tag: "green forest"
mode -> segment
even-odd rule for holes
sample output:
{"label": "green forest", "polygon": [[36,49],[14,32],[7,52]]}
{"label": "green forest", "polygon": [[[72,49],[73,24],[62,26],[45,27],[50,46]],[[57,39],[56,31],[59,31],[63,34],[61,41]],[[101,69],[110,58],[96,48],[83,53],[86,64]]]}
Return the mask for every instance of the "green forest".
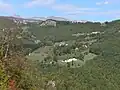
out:
{"label": "green forest", "polygon": [[116,20],[109,22],[99,23],[101,22],[72,23],[67,21],[54,21],[58,23],[56,27],[50,26],[42,26],[38,23],[17,24],[10,20],[4,17],[0,17],[0,39],[1,37],[0,44],[0,90],[120,90],[120,51],[120,20]]}

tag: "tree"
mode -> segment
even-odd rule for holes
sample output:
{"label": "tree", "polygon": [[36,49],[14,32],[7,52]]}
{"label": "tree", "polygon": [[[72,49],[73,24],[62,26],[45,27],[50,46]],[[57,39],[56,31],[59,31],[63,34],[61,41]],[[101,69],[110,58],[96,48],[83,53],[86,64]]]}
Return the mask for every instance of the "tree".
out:
{"label": "tree", "polygon": [[[0,45],[0,51],[1,49],[0,55],[0,59],[1,57],[0,61],[4,67],[5,74],[10,77],[6,77],[11,81],[15,81],[16,85],[15,84],[16,88],[19,87],[17,88],[21,87],[22,84],[25,84],[23,83],[20,84],[21,80],[23,80],[22,77],[24,70],[26,70],[27,64],[26,66],[26,61],[23,48],[23,44],[22,40],[25,39],[28,39],[29,37],[27,38],[27,36],[24,36],[22,32],[23,30],[19,27],[15,27],[17,28],[7,28],[0,31],[0,40],[1,38]],[[18,84],[19,82],[19,86],[17,86]],[[0,66],[1,68],[1,64]],[[6,79],[5,77],[4,79]]]}
{"label": "tree", "polygon": [[48,57],[47,55],[44,59],[45,62],[50,62],[52,58],[52,57],[48,55]]}
{"label": "tree", "polygon": [[84,59],[84,55],[79,52],[75,53],[75,56],[74,57],[80,60],[83,60]]}
{"label": "tree", "polygon": [[74,61],[72,59],[72,67],[74,65]]}
{"label": "tree", "polygon": [[68,61],[67,63],[67,67],[70,67],[70,63]]}
{"label": "tree", "polygon": [[55,55],[53,55],[53,61],[57,62],[57,56]]}
{"label": "tree", "polygon": [[1,62],[0,63],[0,90],[7,90],[8,84],[7,86],[8,80],[8,76],[5,72],[4,68]]}
{"label": "tree", "polygon": [[105,24],[108,24],[110,22],[106,21]]}

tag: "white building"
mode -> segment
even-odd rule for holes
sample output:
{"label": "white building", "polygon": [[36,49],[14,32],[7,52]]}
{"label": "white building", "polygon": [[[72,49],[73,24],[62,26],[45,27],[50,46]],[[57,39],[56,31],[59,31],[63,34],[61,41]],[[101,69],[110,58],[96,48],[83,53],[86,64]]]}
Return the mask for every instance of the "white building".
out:
{"label": "white building", "polygon": [[70,58],[72,59],[69,59],[61,62],[67,62],[65,63],[69,62],[76,61],[79,59],[74,58]]}

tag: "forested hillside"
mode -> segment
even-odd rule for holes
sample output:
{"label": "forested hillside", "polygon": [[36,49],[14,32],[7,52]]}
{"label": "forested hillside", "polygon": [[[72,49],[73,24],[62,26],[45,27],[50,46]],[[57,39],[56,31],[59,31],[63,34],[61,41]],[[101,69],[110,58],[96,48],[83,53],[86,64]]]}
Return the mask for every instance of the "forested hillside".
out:
{"label": "forested hillside", "polygon": [[0,44],[0,90],[58,90],[120,90],[120,69],[119,71],[120,63],[120,20],[115,20],[111,22],[99,23],[101,22],[74,23],[66,21],[58,21],[54,20],[57,25],[55,26],[40,26],[41,23],[31,22],[19,24],[14,22],[7,18],[0,17],[0,29],[1,27],[0,36],[1,39]]}

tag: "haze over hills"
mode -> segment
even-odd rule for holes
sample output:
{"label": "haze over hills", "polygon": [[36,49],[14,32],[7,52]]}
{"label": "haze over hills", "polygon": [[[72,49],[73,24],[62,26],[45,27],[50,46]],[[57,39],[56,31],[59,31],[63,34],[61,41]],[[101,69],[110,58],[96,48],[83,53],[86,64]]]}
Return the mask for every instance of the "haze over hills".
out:
{"label": "haze over hills", "polygon": [[73,20],[62,17],[58,16],[54,16],[42,17],[34,17],[36,16],[32,17],[23,17],[19,15],[14,15],[12,16],[0,16],[1,17],[2,17],[10,19],[19,21],[24,22],[40,22],[45,21],[49,19],[59,21],[69,21],[75,23],[79,22],[83,23],[90,22],[99,22],[103,23],[107,21],[108,22],[115,21],[115,19],[111,20],[106,21],[108,20],[104,21],[100,21],[88,20]]}
{"label": "haze over hills", "polygon": [[44,20],[44,21],[48,19],[51,19],[59,21],[70,21],[68,19],[60,17],[54,16],[50,16],[48,17],[31,17],[31,18],[39,20]]}
{"label": "haze over hills", "polygon": [[15,15],[11,16],[0,16],[1,17],[5,17],[9,19],[23,20],[29,21],[33,22],[31,21],[35,22],[33,21],[45,21],[49,19],[59,21],[65,21],[78,22],[87,22],[87,20],[71,20],[66,18],[54,16],[42,17],[22,17],[19,15]]}
{"label": "haze over hills", "polygon": [[8,18],[6,17],[11,18],[23,19],[27,19],[30,20],[28,19],[39,20],[44,20],[51,19],[61,21],[69,21],[71,20],[61,17],[54,16],[44,17],[32,17],[26,18],[28,17],[22,17],[19,15],[14,15],[12,16],[0,16],[0,17],[4,17]]}

